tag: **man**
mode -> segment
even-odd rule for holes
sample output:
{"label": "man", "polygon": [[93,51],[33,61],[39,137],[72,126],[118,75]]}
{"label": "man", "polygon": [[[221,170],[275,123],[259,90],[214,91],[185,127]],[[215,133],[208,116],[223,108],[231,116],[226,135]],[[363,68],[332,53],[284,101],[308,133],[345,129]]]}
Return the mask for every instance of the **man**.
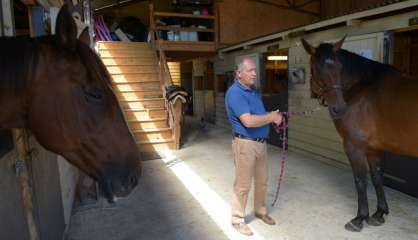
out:
{"label": "man", "polygon": [[246,224],[244,220],[245,214],[245,209],[252,178],[254,177],[254,206],[255,216],[270,225],[274,225],[275,221],[269,216],[265,204],[268,175],[266,160],[266,139],[269,134],[269,123],[280,124],[282,120],[282,115],[278,112],[266,112],[260,96],[255,87],[257,77],[255,61],[249,58],[244,58],[239,64],[236,73],[236,79],[232,86],[228,89],[225,100],[228,117],[233,129],[234,136],[232,145],[235,167],[235,175],[234,188],[232,200],[232,223],[233,227],[243,234],[249,236],[253,234],[250,228]]}

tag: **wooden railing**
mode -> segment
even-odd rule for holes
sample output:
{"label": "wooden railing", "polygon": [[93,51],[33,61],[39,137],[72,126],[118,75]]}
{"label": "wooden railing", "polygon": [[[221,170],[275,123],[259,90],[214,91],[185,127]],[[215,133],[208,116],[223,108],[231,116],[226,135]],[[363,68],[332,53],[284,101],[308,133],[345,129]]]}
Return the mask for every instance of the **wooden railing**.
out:
{"label": "wooden railing", "polygon": [[[173,84],[165,53],[161,45],[161,42],[158,35],[155,30],[155,26],[154,7],[152,3],[149,4],[150,12],[150,23],[149,40],[153,48],[157,54],[158,60],[158,76],[161,86],[164,98],[166,95],[166,87],[167,87]],[[167,107],[168,118],[168,122],[169,126],[173,129],[173,136],[175,143],[175,148],[180,149],[181,128],[182,117],[182,102],[177,100],[174,104],[170,104],[165,97],[165,104]]]}

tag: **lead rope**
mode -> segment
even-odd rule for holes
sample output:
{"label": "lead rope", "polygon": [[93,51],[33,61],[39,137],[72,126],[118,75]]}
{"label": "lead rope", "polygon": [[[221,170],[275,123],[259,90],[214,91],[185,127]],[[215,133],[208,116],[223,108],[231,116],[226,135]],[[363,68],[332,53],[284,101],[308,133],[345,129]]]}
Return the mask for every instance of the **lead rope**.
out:
{"label": "lead rope", "polygon": [[281,138],[282,142],[282,154],[280,172],[279,176],[277,180],[277,185],[272,206],[274,207],[278,201],[279,194],[284,175],[285,171],[285,166],[288,159],[288,149],[287,151],[288,143],[288,138],[287,133],[289,126],[289,120],[291,116],[300,116],[309,117],[315,112],[324,108],[320,107],[314,108],[316,109],[297,112],[281,112],[283,116],[283,120],[281,124],[279,125],[273,124],[273,126],[277,134],[280,134],[281,131],[283,131],[283,134]]}

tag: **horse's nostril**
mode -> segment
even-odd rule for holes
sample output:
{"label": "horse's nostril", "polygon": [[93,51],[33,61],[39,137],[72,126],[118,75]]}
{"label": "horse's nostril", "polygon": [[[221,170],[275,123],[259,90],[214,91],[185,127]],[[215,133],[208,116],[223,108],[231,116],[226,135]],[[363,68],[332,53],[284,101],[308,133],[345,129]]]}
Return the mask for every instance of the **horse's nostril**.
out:
{"label": "horse's nostril", "polygon": [[138,181],[136,176],[134,175],[130,177],[130,182],[131,186],[135,186],[136,185]]}

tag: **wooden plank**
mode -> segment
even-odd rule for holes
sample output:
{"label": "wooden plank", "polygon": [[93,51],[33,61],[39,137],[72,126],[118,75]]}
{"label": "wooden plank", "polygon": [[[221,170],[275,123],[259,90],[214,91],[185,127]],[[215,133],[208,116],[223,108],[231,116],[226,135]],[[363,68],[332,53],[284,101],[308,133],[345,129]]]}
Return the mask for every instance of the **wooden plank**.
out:
{"label": "wooden plank", "polygon": [[156,16],[163,17],[174,17],[189,18],[206,19],[212,20],[216,18],[213,16],[209,16],[197,15],[182,13],[164,12],[154,12],[155,17]]}
{"label": "wooden plank", "polygon": [[20,168],[19,178],[20,186],[22,194],[22,203],[24,211],[29,232],[30,240],[39,240],[39,227],[36,222],[34,214],[36,210],[34,206],[34,186],[32,172],[29,172],[30,156],[28,153],[30,148],[29,143],[29,136],[25,129],[14,129],[14,135],[16,150]]}
{"label": "wooden plank", "polygon": [[173,31],[193,32],[214,32],[215,30],[211,28],[206,28],[188,27],[189,28],[182,27],[164,26],[158,26],[157,25],[156,30]]}
{"label": "wooden plank", "polygon": [[157,67],[157,59],[153,57],[149,57],[151,58],[102,58],[102,62],[107,66],[116,66],[114,65],[121,66],[132,66],[136,65],[149,66],[153,66]]}
{"label": "wooden plank", "polygon": [[0,187],[1,191],[0,198],[0,214],[1,218],[0,221],[1,226],[0,229],[0,239],[23,239],[29,239],[29,231],[25,217],[24,209],[22,207],[22,195],[15,171],[16,157],[16,151],[14,150],[8,153],[1,158],[0,159]]}
{"label": "wooden plank", "polygon": [[161,143],[147,144],[141,144],[137,145],[139,149],[140,152],[152,152],[159,151],[170,150],[175,149],[175,145],[174,141],[170,141],[172,142]]}
{"label": "wooden plank", "polygon": [[0,15],[4,18],[1,21],[3,28],[2,30],[1,28],[1,32],[0,36],[16,36],[15,31],[14,16],[13,5],[13,1],[9,0],[1,0],[1,6],[0,10],[2,10],[2,14]]}
{"label": "wooden plank", "polygon": [[113,88],[117,91],[122,92],[126,92],[145,91],[156,91],[161,90],[161,87],[159,82],[151,82],[147,83],[115,83],[113,84]]}
{"label": "wooden plank", "polygon": [[99,41],[96,43],[99,50],[107,50],[116,49],[121,50],[125,49],[130,50],[134,49],[139,50],[137,49],[141,50],[145,49],[148,50],[152,50],[151,44],[143,42],[109,42]]}
{"label": "wooden plank", "polygon": [[125,118],[129,120],[134,120],[149,119],[162,118],[166,118],[167,116],[167,112],[165,109],[161,108],[161,109],[139,110],[126,111],[125,109],[124,115],[125,113]]}
{"label": "wooden plank", "polygon": [[143,99],[159,99],[163,98],[163,94],[162,91],[143,91],[139,92],[135,92],[117,93],[116,94],[119,100],[123,101],[124,100],[128,100],[130,101],[135,100],[137,101]]}
{"label": "wooden plank", "polygon": [[139,101],[120,101],[120,104],[123,109],[138,109],[157,108],[164,108],[165,106],[165,99],[142,99]]}
{"label": "wooden plank", "polygon": [[112,74],[112,79],[114,83],[129,83],[148,82],[157,82],[159,85],[158,75],[155,73],[141,73],[139,74],[132,73],[128,74]]}
{"label": "wooden plank", "polygon": [[338,135],[336,131],[331,129],[319,129],[315,127],[303,125],[301,125],[303,124],[295,126],[291,126],[289,130],[289,134],[292,133],[297,132],[301,133],[308,134],[314,137],[322,138],[336,142],[341,143],[342,143],[342,138]]}
{"label": "wooden plank", "polygon": [[202,52],[214,52],[216,51],[215,46],[215,42],[203,41],[172,41],[158,40],[160,43],[164,51],[181,51]]}
{"label": "wooden plank", "polygon": [[172,129],[168,128],[164,128],[164,129],[156,131],[134,131],[133,133],[136,141],[142,142],[149,141],[167,140],[172,141],[173,136],[172,131]]}
{"label": "wooden plank", "polygon": [[342,163],[347,164],[348,160],[345,154],[343,153],[327,149],[313,145],[310,143],[305,142],[298,139],[291,139],[290,137],[289,142],[289,148],[291,149],[295,147],[301,149],[314,153],[318,155],[323,156],[329,159],[333,159],[338,162]]}
{"label": "wooden plank", "polygon": [[129,127],[132,131],[141,130],[153,129],[168,128],[167,120],[160,120],[156,121],[151,121],[153,122],[147,121],[128,121],[128,125]]}
{"label": "wooden plank", "polygon": [[308,142],[315,146],[339,152],[344,152],[343,150],[343,146],[342,141],[335,141],[335,140],[320,136],[317,136],[309,132],[303,132],[295,130],[290,130],[289,133],[289,139],[303,140],[304,142]]}
{"label": "wooden plank", "polygon": [[124,58],[129,57],[133,57],[138,58],[145,57],[149,58],[150,57],[154,57],[156,56],[154,51],[136,51],[124,49],[122,50],[117,49],[115,50],[102,50],[97,54],[102,58],[118,58],[122,57]]}
{"label": "wooden plank", "polygon": [[110,66],[106,67],[109,73],[112,74],[125,74],[142,73],[146,73],[157,74],[157,68],[154,66],[149,66],[138,65],[134,66]]}

